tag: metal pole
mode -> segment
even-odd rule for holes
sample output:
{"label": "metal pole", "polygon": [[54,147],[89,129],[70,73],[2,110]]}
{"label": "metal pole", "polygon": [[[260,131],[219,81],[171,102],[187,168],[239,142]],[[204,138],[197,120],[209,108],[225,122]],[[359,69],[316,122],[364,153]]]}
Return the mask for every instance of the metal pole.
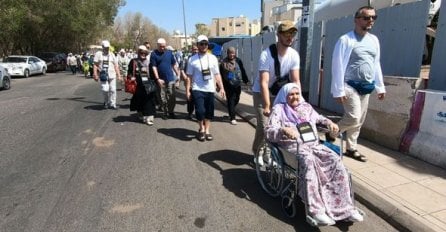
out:
{"label": "metal pole", "polygon": [[302,0],[302,14],[300,27],[299,32],[299,52],[301,60],[300,61],[300,77],[302,88],[302,93],[305,98],[309,101],[310,78],[311,60],[311,52],[313,32],[314,12],[314,0]]}
{"label": "metal pole", "polygon": [[185,42],[185,46],[187,52],[188,49],[187,33],[186,30],[186,20],[185,11],[184,0],[182,0],[183,16],[184,30]]}

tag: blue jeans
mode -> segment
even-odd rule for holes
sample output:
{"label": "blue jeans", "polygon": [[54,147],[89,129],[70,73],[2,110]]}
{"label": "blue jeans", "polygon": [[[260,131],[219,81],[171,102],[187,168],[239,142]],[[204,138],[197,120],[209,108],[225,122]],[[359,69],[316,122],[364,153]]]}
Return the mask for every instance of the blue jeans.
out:
{"label": "blue jeans", "polygon": [[194,100],[195,106],[195,112],[197,121],[202,121],[206,119],[212,120],[214,116],[214,93],[212,92],[205,92],[194,90],[192,92],[192,96]]}

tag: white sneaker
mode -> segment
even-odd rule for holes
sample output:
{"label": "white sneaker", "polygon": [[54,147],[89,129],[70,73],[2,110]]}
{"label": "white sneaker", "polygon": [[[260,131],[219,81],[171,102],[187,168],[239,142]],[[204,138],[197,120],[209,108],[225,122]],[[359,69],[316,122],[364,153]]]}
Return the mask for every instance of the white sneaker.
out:
{"label": "white sneaker", "polygon": [[146,119],[146,123],[150,126],[154,124],[153,120],[154,122],[154,116],[148,116]]}
{"label": "white sneaker", "polygon": [[351,216],[346,220],[353,222],[362,222],[364,219],[362,215],[357,211],[359,210],[353,210]]}
{"label": "white sneaker", "polygon": [[320,226],[325,226],[334,225],[336,222],[327,215],[324,213],[315,215],[312,217],[319,227]]}
{"label": "white sneaker", "polygon": [[238,122],[234,119],[233,121],[232,119],[230,123],[233,125],[236,125],[237,123]]}

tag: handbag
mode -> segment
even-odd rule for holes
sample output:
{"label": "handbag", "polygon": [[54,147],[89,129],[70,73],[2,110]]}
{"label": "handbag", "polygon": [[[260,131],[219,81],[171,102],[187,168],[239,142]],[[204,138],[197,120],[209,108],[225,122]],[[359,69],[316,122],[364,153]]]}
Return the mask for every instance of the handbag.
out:
{"label": "handbag", "polygon": [[145,88],[147,94],[153,93],[157,91],[157,85],[153,79],[148,79],[147,81],[143,81],[143,84]]}
{"label": "handbag", "polygon": [[125,92],[133,94],[135,94],[137,86],[137,84],[136,80],[127,79],[126,77],[124,84],[125,90]]}
{"label": "handbag", "polygon": [[108,72],[104,70],[100,71],[100,73],[99,78],[101,82],[104,82],[108,80]]}
{"label": "handbag", "polygon": [[277,94],[282,87],[283,86],[289,82],[289,75],[286,75],[286,76],[278,78],[276,80],[270,88],[269,88],[272,95],[277,95]]}
{"label": "handbag", "polygon": [[364,95],[369,94],[374,91],[375,87],[375,83],[373,80],[372,82],[355,80],[348,80],[347,83],[349,85],[355,89],[360,95]]}
{"label": "handbag", "polygon": [[133,64],[134,69],[133,70],[133,71],[135,75],[136,67],[138,67],[138,74],[139,78],[141,78],[142,85],[144,86],[144,90],[145,89],[147,94],[149,94],[153,93],[157,91],[157,84],[154,80],[150,78],[150,73],[147,73],[148,76],[142,75],[142,68],[143,64],[140,61],[136,60],[135,60]]}

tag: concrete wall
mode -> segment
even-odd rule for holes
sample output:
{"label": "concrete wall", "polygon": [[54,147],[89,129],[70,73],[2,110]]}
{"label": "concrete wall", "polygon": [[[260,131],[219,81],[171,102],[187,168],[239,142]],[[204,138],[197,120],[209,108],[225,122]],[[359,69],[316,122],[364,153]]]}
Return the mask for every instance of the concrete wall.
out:
{"label": "concrete wall", "polygon": [[425,101],[418,101],[421,106],[416,114],[421,115],[421,119],[419,122],[418,131],[414,135],[413,140],[407,144],[409,147],[408,152],[410,155],[446,169],[446,91],[428,90],[421,90],[417,93],[417,97],[422,96]]}
{"label": "concrete wall", "polygon": [[410,118],[410,112],[416,89],[418,88],[419,78],[398,77],[390,76],[385,76],[384,80],[386,88],[386,95],[385,100],[381,101],[377,99],[376,93],[372,93],[370,97],[368,112],[365,122],[361,130],[361,137],[376,143],[398,151],[400,145],[401,139],[405,131]]}

